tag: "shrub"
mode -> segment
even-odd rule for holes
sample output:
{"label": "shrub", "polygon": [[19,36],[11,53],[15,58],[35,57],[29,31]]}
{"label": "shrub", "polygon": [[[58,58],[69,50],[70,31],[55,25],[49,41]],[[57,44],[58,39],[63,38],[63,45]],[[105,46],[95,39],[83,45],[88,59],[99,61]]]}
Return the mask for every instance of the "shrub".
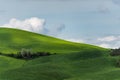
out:
{"label": "shrub", "polygon": [[[12,57],[20,59],[28,59],[26,60],[36,58],[42,56],[48,56],[52,54],[49,52],[38,52],[34,53],[29,49],[22,49],[21,51],[16,53],[17,54],[10,53],[12,54],[8,54],[0,53],[0,55],[2,55]],[[55,52],[55,54],[56,54],[56,53]]]}
{"label": "shrub", "polygon": [[110,55],[112,56],[116,56],[120,55],[120,48],[116,49],[111,49],[111,51]]}

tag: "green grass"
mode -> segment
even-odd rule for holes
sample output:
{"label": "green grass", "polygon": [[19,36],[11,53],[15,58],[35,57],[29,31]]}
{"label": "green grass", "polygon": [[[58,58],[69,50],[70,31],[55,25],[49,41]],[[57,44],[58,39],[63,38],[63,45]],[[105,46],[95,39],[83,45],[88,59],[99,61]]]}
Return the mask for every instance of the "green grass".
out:
{"label": "green grass", "polygon": [[15,29],[5,28],[0,28],[0,51],[4,53],[16,53],[16,52],[21,50],[22,48],[31,49],[33,49],[31,50],[35,52],[38,51],[43,51],[55,53],[68,53],[82,51],[91,49],[106,50],[106,49],[94,46],[93,46],[86,44],[69,42],[67,41],[55,38],[43,35],[29,32]]}
{"label": "green grass", "polygon": [[[115,66],[116,62],[116,58],[109,56],[106,52],[106,55],[105,56],[103,52],[103,56],[97,56],[93,57],[91,56],[96,54],[94,52],[94,54],[90,52],[89,54],[93,54],[88,56],[87,57],[81,53],[76,53],[66,54],[58,55],[60,54],[45,57],[41,57],[36,59],[25,62],[23,66],[13,69],[8,70],[3,72],[1,72],[0,77],[1,80],[115,80],[120,79],[119,74],[120,76],[119,70],[120,72],[120,68],[118,68]],[[79,54],[79,58],[78,56]]]}
{"label": "green grass", "polygon": [[12,69],[14,69],[22,66],[26,61],[22,60],[20,60],[8,57],[4,56],[0,56],[0,73],[7,70]]}
{"label": "green grass", "polygon": [[27,61],[23,60],[16,59],[8,57],[2,56],[0,56],[0,80],[120,80],[120,68],[116,67],[116,60],[120,57],[113,57],[109,55],[109,49],[106,49],[99,47],[91,45],[79,43],[75,43],[66,41],[51,37],[34,33],[29,32],[15,29],[4,28],[0,28],[0,51],[4,53],[15,53],[23,48],[27,48],[27,49],[31,48],[33,52],[39,51],[43,51],[47,52],[58,53],[59,54],[48,56],[42,57]]}

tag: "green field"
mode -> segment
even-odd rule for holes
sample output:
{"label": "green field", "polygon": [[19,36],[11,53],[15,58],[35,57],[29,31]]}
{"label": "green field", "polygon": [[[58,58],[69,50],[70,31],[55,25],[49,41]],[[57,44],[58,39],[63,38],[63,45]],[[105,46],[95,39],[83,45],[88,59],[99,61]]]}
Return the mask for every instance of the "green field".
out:
{"label": "green field", "polygon": [[[60,53],[67,53],[87,50],[92,49],[99,49],[99,47],[89,45],[85,44],[82,44],[74,43],[66,41],[51,37],[43,35],[33,33],[25,31],[14,29],[4,28],[0,28],[0,51],[4,53],[14,53],[18,51],[19,51],[24,48],[27,49],[33,49],[31,50],[36,52],[39,51],[51,52],[55,53],[54,52],[62,54]],[[102,49],[101,47],[100,49]]]}
{"label": "green field", "polygon": [[51,37],[43,35],[33,33],[20,30],[5,28],[0,28],[0,51],[3,53],[7,54],[11,53],[15,53],[23,48],[30,49],[35,52],[40,51],[47,51],[53,53],[58,53],[55,55],[40,57],[35,59],[29,60],[21,60],[4,56],[0,56],[0,80],[120,80],[120,68],[118,67],[116,67],[116,59],[117,61],[119,57],[113,57],[109,55],[110,51],[109,49],[105,49],[100,47],[95,46],[86,44],[75,43],[66,41]]}

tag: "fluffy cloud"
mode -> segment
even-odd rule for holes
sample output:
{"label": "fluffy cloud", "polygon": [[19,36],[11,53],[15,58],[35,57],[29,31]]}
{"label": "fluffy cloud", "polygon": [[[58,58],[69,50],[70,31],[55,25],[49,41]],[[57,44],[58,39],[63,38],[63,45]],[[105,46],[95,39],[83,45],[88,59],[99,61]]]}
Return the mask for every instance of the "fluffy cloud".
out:
{"label": "fluffy cloud", "polygon": [[65,39],[65,40],[74,42],[83,43],[91,44],[102,47],[107,48],[114,48],[112,49],[117,48],[119,48],[120,46],[120,36],[116,36],[113,35],[109,36],[102,37],[96,38],[98,37],[93,38],[89,38],[75,39],[71,38],[73,39]]}
{"label": "fluffy cloud", "polygon": [[117,42],[113,43],[107,43],[95,44],[98,46],[106,48],[113,48],[111,49],[119,48],[120,46],[120,42]]}
{"label": "fluffy cloud", "polygon": [[109,44],[103,43],[99,45],[98,46],[106,48],[111,48],[111,46]]}
{"label": "fluffy cloud", "polygon": [[45,25],[45,20],[44,19],[40,19],[35,17],[32,18],[23,20],[19,20],[14,18],[9,21],[9,23],[2,25],[5,27],[11,28],[15,28],[29,31],[39,33],[43,32],[45,30],[44,23]]}
{"label": "fluffy cloud", "polygon": [[99,41],[103,41],[108,42],[114,41],[120,38],[120,37],[110,36],[105,37],[96,39]]}
{"label": "fluffy cloud", "polygon": [[81,39],[73,38],[62,38],[68,41],[80,43],[84,43],[91,44],[102,47],[107,48],[114,48],[112,49],[117,48],[119,48],[120,46],[120,36],[116,36],[112,35],[110,36],[100,37],[96,38],[98,37],[91,38],[87,38],[85,37]]}
{"label": "fluffy cloud", "polygon": [[41,19],[36,17],[34,17],[27,19],[23,20],[19,20],[15,18],[11,19],[7,24],[2,25],[2,27],[10,28],[14,28],[28,31],[37,33],[41,33],[49,35],[56,36],[62,32],[65,28],[65,25],[63,24],[58,25],[50,29],[45,28],[45,23],[46,23],[45,19]]}
{"label": "fluffy cloud", "polygon": [[97,39],[96,42],[97,42],[96,45],[101,46],[99,47],[112,48],[119,48],[120,46],[120,36],[105,36],[107,37],[102,37]]}

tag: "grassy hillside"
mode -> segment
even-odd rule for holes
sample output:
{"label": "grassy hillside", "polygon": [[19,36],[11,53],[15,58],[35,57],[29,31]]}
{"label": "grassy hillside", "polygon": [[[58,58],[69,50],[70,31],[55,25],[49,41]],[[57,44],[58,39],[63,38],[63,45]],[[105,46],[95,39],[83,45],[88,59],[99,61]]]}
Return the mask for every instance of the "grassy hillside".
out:
{"label": "grassy hillside", "polygon": [[21,50],[22,48],[31,49],[36,52],[37,51],[55,52],[58,53],[66,53],[75,52],[87,50],[92,49],[105,50],[105,49],[94,46],[89,45],[85,44],[82,44],[70,42],[66,41],[51,37],[43,35],[30,32],[14,29],[6,28],[0,28],[0,51],[4,53],[14,53]]}
{"label": "grassy hillside", "polygon": [[[109,49],[105,49],[100,47],[95,46],[86,44],[75,43],[62,40],[47,36],[29,32],[15,29],[4,28],[0,28],[0,52],[7,53],[15,53],[23,48],[27,48],[27,49],[31,48],[34,52],[38,51],[42,51],[55,53],[59,53],[59,54],[48,56],[41,57],[31,60],[26,60],[28,61],[16,59],[4,56],[0,56],[0,80],[120,80],[120,72],[119,74],[120,68],[116,67],[116,59],[117,61],[119,57],[113,57],[109,55]],[[63,54],[66,53],[68,54]]]}
{"label": "grassy hillside", "polygon": [[[36,59],[25,62],[23,66],[13,69],[8,70],[0,73],[0,80],[120,80],[120,72],[119,74],[120,69],[120,68],[119,68],[115,66],[117,58],[113,57],[111,57],[105,53],[107,55],[99,55],[93,51],[89,52],[89,53],[85,51],[85,53],[92,54],[86,57],[86,54],[78,53],[65,54],[59,55],[60,54],[44,57],[43,57]],[[95,55],[97,56],[94,56]]]}
{"label": "grassy hillside", "polygon": [[[14,69],[22,66],[26,61],[12,58],[4,56],[0,56],[0,73],[4,71],[6,71],[10,69]],[[0,78],[0,80],[1,80],[1,79]]]}

